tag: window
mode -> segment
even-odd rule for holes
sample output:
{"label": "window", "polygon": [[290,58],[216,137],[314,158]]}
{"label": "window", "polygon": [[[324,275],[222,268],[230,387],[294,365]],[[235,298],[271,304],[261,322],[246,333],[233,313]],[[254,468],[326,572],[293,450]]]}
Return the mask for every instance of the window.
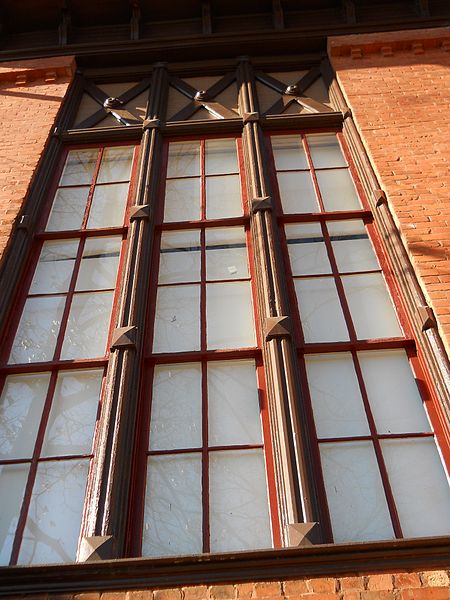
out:
{"label": "window", "polygon": [[[0,484],[9,498],[0,517],[0,559],[3,564],[61,562],[85,557],[83,541],[96,536],[114,536],[116,556],[154,556],[289,546],[289,524],[319,521],[321,542],[346,542],[450,533],[450,494],[445,468],[445,423],[433,390],[428,385],[396,282],[340,132],[341,117],[331,107],[318,69],[287,73],[254,71],[245,60],[235,72],[217,77],[181,79],[157,65],[150,80],[126,84],[84,83],[84,94],[69,137],[117,140],[107,144],[67,146],[34,239],[33,260],[10,318],[0,368]],[[161,107],[168,92],[168,121]]]}

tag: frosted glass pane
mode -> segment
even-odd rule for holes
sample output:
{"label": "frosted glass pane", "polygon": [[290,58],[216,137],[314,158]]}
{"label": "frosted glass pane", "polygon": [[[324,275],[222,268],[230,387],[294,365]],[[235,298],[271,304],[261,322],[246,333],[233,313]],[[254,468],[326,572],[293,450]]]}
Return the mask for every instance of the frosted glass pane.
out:
{"label": "frosted glass pane", "polygon": [[433,439],[428,438],[417,438],[413,439],[381,440],[382,449],[404,537],[439,536],[450,534],[450,493],[449,482]]}
{"label": "frosted glass pane", "polygon": [[251,290],[249,282],[232,282],[228,283],[207,284],[206,290],[207,347],[211,349],[218,348],[254,347],[256,344],[252,311]]}
{"label": "frosted glass pane", "polygon": [[225,229],[217,228],[206,230],[206,276],[208,280],[243,278],[249,277],[247,258],[246,240],[244,229],[240,227],[232,227]]}
{"label": "frosted glass pane", "polygon": [[272,136],[271,140],[276,170],[308,169],[308,165],[300,136],[296,135],[291,135],[289,136]]}
{"label": "frosted glass pane", "polygon": [[366,388],[378,433],[393,433],[424,432],[431,431],[419,392],[405,352],[400,350],[364,352],[358,354]]}
{"label": "frosted glass pane", "polygon": [[103,370],[89,370],[75,371],[63,371],[58,374],[57,382],[47,426],[41,456],[47,456],[89,454],[91,450],[100,396],[103,374]]}
{"label": "frosted glass pane", "polygon": [[202,443],[202,384],[201,365],[196,363],[187,363],[184,364],[157,365],[154,372],[149,445],[151,450],[166,450],[180,448],[190,448],[201,447]]}
{"label": "frosted glass pane", "polygon": [[27,298],[13,344],[8,363],[28,363],[52,360],[65,302],[65,297],[61,296],[43,297]]}
{"label": "frosted glass pane", "polygon": [[383,276],[377,273],[363,275],[343,276],[342,280],[347,300],[358,339],[363,339],[392,337],[398,337],[403,335],[395,314],[393,303],[387,291]]}
{"label": "frosted glass pane", "polygon": [[110,237],[88,238],[85,243],[81,262],[75,289],[81,291],[107,289],[115,288],[122,238],[118,236]]}
{"label": "frosted glass pane", "polygon": [[164,222],[190,221],[200,219],[200,178],[192,178],[190,179],[180,179],[168,180],[166,183],[166,191],[164,213]]}
{"label": "frosted glass pane", "polygon": [[125,207],[127,202],[129,183],[120,183],[118,184],[104,185],[96,186],[95,189],[87,223],[87,228],[95,228],[115,227],[123,226]]}
{"label": "frosted glass pane", "polygon": [[370,442],[321,443],[320,450],[325,486],[335,542],[366,541],[395,538],[374,450]]}
{"label": "frosted glass pane", "polygon": [[244,451],[223,451],[210,453],[210,532],[211,552],[217,552],[262,548],[268,548],[272,546],[267,494],[267,489],[263,451],[255,449]]}
{"label": "frosted glass pane", "polygon": [[48,231],[53,231],[76,230],[81,228],[82,223],[87,201],[89,189],[88,187],[82,187],[80,188],[67,188],[59,189],[56,193],[46,229]]}
{"label": "frosted glass pane", "polygon": [[281,201],[283,212],[287,214],[292,213],[311,213],[319,212],[319,207],[314,190],[310,172],[285,172],[277,174]]}
{"label": "frosted glass pane", "polygon": [[97,183],[105,183],[117,181],[128,181],[130,178],[134,146],[124,146],[122,147],[109,147],[104,150],[99,173],[97,179]]}
{"label": "frosted glass pane", "polygon": [[307,224],[286,224],[285,229],[292,272],[293,275],[302,275],[331,273],[331,267],[328,258],[326,247],[324,242],[320,225],[312,222]]}
{"label": "frosted glass pane", "polygon": [[178,352],[200,349],[200,285],[183,285],[179,286],[162,287],[158,289],[156,304],[153,352]]}
{"label": "frosted glass pane", "polygon": [[241,197],[240,179],[238,175],[228,175],[216,177],[211,176],[206,179],[206,219],[212,219],[225,218],[237,216],[241,216],[243,212]]}
{"label": "frosted glass pane", "polygon": [[169,152],[167,173],[167,177],[179,177],[196,176],[200,175],[200,146],[199,142],[177,142],[169,144]]}
{"label": "frosted glass pane", "polygon": [[64,292],[68,290],[78,248],[79,240],[72,240],[68,241],[52,241],[44,242],[30,289],[30,294],[46,294]]}
{"label": "frosted glass pane", "polygon": [[351,354],[347,353],[312,355],[305,358],[308,383],[311,397],[317,434],[319,438],[326,438],[346,436],[366,435],[370,433],[359,386]]}
{"label": "frosted glass pane", "polygon": [[318,135],[308,135],[307,138],[308,144],[313,162],[315,168],[334,167],[346,166],[347,164],[342,153],[339,143],[335,135],[331,134],[320,134]]}
{"label": "frosted glass pane", "polygon": [[82,150],[73,150],[69,152],[66,161],[60,181],[60,185],[74,185],[89,184],[91,183],[98,155],[98,149],[84,149]]}
{"label": "frosted glass pane", "polygon": [[312,279],[298,279],[294,281],[304,336],[306,342],[347,341],[349,337],[336,288],[333,278],[326,278]]}
{"label": "frosted glass pane", "polygon": [[151,457],[148,462],[142,552],[142,556],[153,556],[202,553],[202,466],[200,454],[181,454],[183,455]]}
{"label": "frosted glass pane", "polygon": [[159,273],[159,283],[174,283],[194,281],[200,281],[200,235],[199,231],[183,231],[164,232],[161,237]]}
{"label": "frosted glass pane", "polygon": [[113,297],[113,292],[98,292],[94,294],[74,294],[69,314],[67,327],[61,353],[61,359],[90,358],[105,356],[106,347]]}
{"label": "frosted glass pane", "polygon": [[347,169],[341,169],[337,170],[317,171],[316,174],[324,206],[325,211],[333,211],[358,210],[362,208],[353,183]]}
{"label": "frosted glass pane", "polygon": [[5,566],[9,564],[11,552],[19,516],[28,475],[28,465],[20,464],[22,465],[0,465],[0,490],[2,490],[2,507],[0,513],[0,565]]}
{"label": "frosted glass pane", "polygon": [[336,221],[327,223],[328,230],[331,238],[334,255],[340,272],[345,272],[373,270],[380,268],[363,222],[359,220],[353,220],[351,221]]}
{"label": "frosted glass pane", "polygon": [[81,522],[89,460],[73,460],[41,463],[38,467],[20,552],[19,559],[19,564],[38,564],[67,562],[75,560]]}
{"label": "frosted glass pane", "polygon": [[49,373],[36,374],[11,375],[6,378],[0,400],[0,459],[31,458],[33,453],[36,436],[42,415],[50,377]]}
{"label": "frosted glass pane", "polygon": [[205,164],[205,169],[206,175],[216,174],[237,173],[238,169],[236,146],[236,141],[233,139],[221,139],[217,140],[207,140],[205,143],[205,153],[206,157]]}
{"label": "frosted glass pane", "polygon": [[220,446],[236,444],[258,444],[262,442],[259,400],[254,360],[248,361],[231,361],[209,362],[208,367],[208,407],[209,429],[209,446]]}

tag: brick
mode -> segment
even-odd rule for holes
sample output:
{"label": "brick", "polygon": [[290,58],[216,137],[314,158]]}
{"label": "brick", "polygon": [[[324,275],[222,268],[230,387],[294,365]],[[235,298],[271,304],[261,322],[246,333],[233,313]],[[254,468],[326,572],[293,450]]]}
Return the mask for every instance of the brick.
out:
{"label": "brick", "polygon": [[309,591],[306,580],[289,580],[284,582],[284,592],[287,597],[303,594]]}
{"label": "brick", "polygon": [[438,570],[440,571],[427,571],[420,574],[421,579],[424,585],[431,587],[441,587],[450,586],[450,579],[446,571]]}
{"label": "brick", "polygon": [[148,590],[135,590],[133,591],[128,591],[127,593],[126,600],[152,600],[152,595],[153,597],[152,591]]}
{"label": "brick", "polygon": [[373,575],[369,575],[368,580],[367,589],[370,591],[393,590],[393,576],[390,574],[375,574]]}
{"label": "brick", "polygon": [[393,590],[379,590],[375,591],[366,591],[362,592],[360,596],[361,600],[396,600],[395,594]]}
{"label": "brick", "polygon": [[165,589],[155,590],[153,593],[153,600],[181,600],[182,595],[181,593],[181,589],[177,588],[171,588],[169,589]]}
{"label": "brick", "polygon": [[337,580],[334,578],[319,578],[315,579],[311,579],[306,582],[310,590],[314,592],[318,592],[331,593],[336,591]]}
{"label": "brick", "polygon": [[101,597],[100,595],[101,600],[126,600],[127,591],[119,591],[117,592],[107,592],[101,593]]}
{"label": "brick", "polygon": [[281,590],[281,586],[280,582],[258,582],[254,584],[254,596],[258,598],[275,597],[281,597],[282,592]]}
{"label": "brick", "polygon": [[360,591],[353,590],[355,591],[346,591],[342,593],[342,600],[360,600],[361,596],[361,595]]}
{"label": "brick", "polygon": [[364,578],[361,576],[355,576],[353,577],[346,577],[340,578],[340,586],[342,591],[353,590],[364,590]]}
{"label": "brick", "polygon": [[253,597],[253,590],[254,584],[252,583],[243,583],[236,586],[237,590],[237,596],[239,600],[247,600]]}
{"label": "brick", "polygon": [[400,573],[398,574],[394,574],[394,587],[398,589],[407,588],[421,588],[421,581],[419,575],[416,573]]}
{"label": "brick", "polygon": [[232,585],[219,585],[215,586],[211,586],[208,591],[209,593],[209,597],[214,600],[234,600],[237,596],[237,589]]}
{"label": "brick", "polygon": [[450,600],[450,591],[448,587],[445,587],[437,587],[425,588],[410,590],[402,590],[401,593],[400,600]]}
{"label": "brick", "polygon": [[208,590],[207,586],[193,586],[191,587],[187,587],[183,588],[183,596],[184,600],[205,600],[208,596]]}

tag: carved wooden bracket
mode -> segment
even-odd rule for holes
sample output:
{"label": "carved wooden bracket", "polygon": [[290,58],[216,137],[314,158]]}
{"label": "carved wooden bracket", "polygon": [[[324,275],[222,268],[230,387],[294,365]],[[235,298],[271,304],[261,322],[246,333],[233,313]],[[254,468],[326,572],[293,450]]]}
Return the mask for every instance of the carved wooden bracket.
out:
{"label": "carved wooden bracket", "polygon": [[426,331],[437,326],[436,320],[433,311],[431,307],[427,306],[419,306],[417,310],[420,318],[422,327],[422,331]]}
{"label": "carved wooden bracket", "polygon": [[119,327],[114,330],[112,335],[111,348],[111,352],[118,349],[129,348],[136,349],[137,326],[127,326],[125,327]]}
{"label": "carved wooden bracket", "polygon": [[144,205],[134,205],[130,207],[129,212],[129,216],[130,220],[145,219],[149,220],[151,213],[151,207],[148,203]]}
{"label": "carved wooden bracket", "polygon": [[251,204],[251,210],[253,214],[259,211],[264,210],[271,210],[272,208],[271,198],[270,196],[267,196],[263,197],[257,197],[252,199]]}
{"label": "carved wooden bracket", "polygon": [[277,338],[288,337],[291,335],[290,318],[287,316],[280,316],[278,317],[269,317],[265,319],[264,328],[264,336],[266,341]]}
{"label": "carved wooden bracket", "polygon": [[17,229],[22,229],[28,231],[26,232],[30,232],[31,226],[31,221],[30,216],[25,214],[19,217],[17,223]]}
{"label": "carved wooden bracket", "polygon": [[287,535],[290,547],[298,547],[309,546],[320,543],[320,530],[317,522],[308,522],[304,523],[292,523],[287,525]]}
{"label": "carved wooden bracket", "polygon": [[143,122],[142,126],[144,130],[158,128],[160,125],[160,120],[158,119],[150,119],[146,118]]}
{"label": "carved wooden bracket", "polygon": [[114,544],[114,537],[110,535],[106,536],[96,536],[84,537],[81,542],[80,549],[80,556],[79,558],[80,562],[92,562],[106,560],[114,558],[113,550]]}
{"label": "carved wooden bracket", "polygon": [[258,122],[260,117],[258,112],[245,112],[243,115],[243,123],[245,124],[249,122]]}
{"label": "carved wooden bracket", "polygon": [[377,189],[373,191],[373,198],[375,202],[375,204],[377,208],[383,205],[383,204],[387,204],[387,199],[386,194],[383,190],[379,189]]}

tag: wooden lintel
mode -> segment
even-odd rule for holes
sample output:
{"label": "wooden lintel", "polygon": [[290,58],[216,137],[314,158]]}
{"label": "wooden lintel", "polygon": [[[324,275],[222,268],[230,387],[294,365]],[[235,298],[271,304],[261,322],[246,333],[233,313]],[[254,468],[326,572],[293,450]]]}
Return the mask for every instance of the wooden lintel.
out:
{"label": "wooden lintel", "polygon": [[353,0],[343,0],[343,10],[345,19],[348,24],[356,24],[356,10],[355,5]]}
{"label": "wooden lintel", "polygon": [[273,24],[275,29],[284,29],[285,26],[284,21],[284,12],[281,4],[281,0],[272,0],[272,4]]}
{"label": "wooden lintel", "polygon": [[211,2],[202,2],[202,30],[203,34],[208,35],[212,34],[212,23],[211,6]]}

